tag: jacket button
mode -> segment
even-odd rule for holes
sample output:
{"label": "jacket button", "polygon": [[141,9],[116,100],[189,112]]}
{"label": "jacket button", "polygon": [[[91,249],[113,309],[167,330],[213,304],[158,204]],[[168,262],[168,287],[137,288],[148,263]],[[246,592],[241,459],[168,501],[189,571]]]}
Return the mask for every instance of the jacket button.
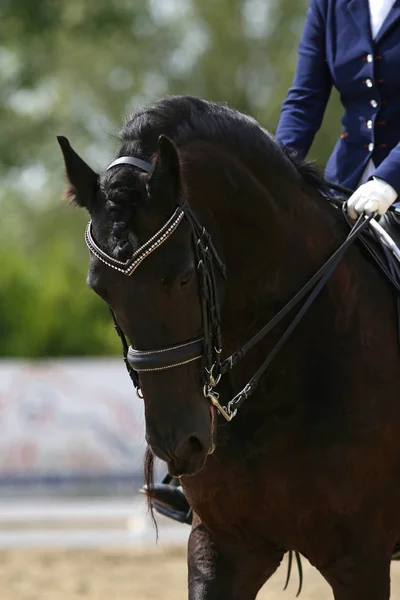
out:
{"label": "jacket button", "polygon": [[374,149],[374,144],[372,143],[371,142],[368,146],[369,153],[370,151],[371,153]]}
{"label": "jacket button", "polygon": [[373,87],[373,83],[371,79],[367,78],[369,79],[366,79],[365,83],[368,88],[369,88]]}
{"label": "jacket button", "polygon": [[368,63],[372,63],[373,61],[373,56],[372,54],[368,54],[366,58]]}
{"label": "jacket button", "polygon": [[373,124],[372,120],[368,120],[366,124],[368,129],[372,129],[373,125]]}
{"label": "jacket button", "polygon": [[371,106],[374,108],[376,108],[378,106],[378,102],[374,99],[373,98],[370,102]]}

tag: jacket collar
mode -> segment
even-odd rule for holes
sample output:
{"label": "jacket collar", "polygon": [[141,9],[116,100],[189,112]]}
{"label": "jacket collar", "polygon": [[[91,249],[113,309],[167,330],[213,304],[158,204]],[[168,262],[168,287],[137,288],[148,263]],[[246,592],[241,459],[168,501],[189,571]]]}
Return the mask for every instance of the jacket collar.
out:
{"label": "jacket collar", "polygon": [[364,36],[370,47],[370,51],[372,51],[373,42],[372,37],[370,20],[369,7],[368,0],[347,0],[347,8],[353,20],[358,28],[360,29]]}
{"label": "jacket collar", "polygon": [[378,43],[392,28],[397,22],[400,18],[400,0],[396,0],[392,8],[389,12],[386,18],[377,34],[376,39],[375,37],[374,43]]}
{"label": "jacket collar", "polygon": [[400,0],[396,0],[377,34],[376,38],[372,40],[370,20],[369,5],[368,0],[348,0],[347,5],[348,10],[355,23],[367,38],[371,48],[372,49],[373,44],[379,43],[384,36],[390,31],[400,18]]}

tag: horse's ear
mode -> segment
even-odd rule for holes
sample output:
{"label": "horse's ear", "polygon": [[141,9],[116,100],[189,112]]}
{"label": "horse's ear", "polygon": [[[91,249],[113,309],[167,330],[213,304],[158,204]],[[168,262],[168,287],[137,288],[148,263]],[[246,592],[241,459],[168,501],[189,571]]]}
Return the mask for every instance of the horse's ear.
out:
{"label": "horse's ear", "polygon": [[166,135],[160,135],[158,139],[158,154],[148,181],[148,186],[150,195],[155,195],[159,190],[164,196],[167,192],[175,199],[179,195],[180,189],[180,165],[178,153],[175,145]]}
{"label": "horse's ear", "polygon": [[64,159],[66,173],[68,184],[63,197],[70,199],[79,206],[84,207],[88,209],[95,195],[98,184],[98,174],[93,171],[79,156],[72,148],[67,138],[60,136],[56,136],[62,151]]}

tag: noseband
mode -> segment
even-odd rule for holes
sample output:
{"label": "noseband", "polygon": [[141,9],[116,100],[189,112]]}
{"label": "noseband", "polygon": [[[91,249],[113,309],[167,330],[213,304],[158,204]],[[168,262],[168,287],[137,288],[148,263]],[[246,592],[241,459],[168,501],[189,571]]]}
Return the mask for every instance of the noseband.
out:
{"label": "noseband", "polygon": [[[225,360],[221,361],[222,348],[220,306],[218,299],[215,269],[226,279],[226,269],[215,248],[207,231],[200,224],[188,204],[185,202],[178,206],[167,222],[125,262],[119,261],[105,253],[96,243],[92,235],[91,221],[86,227],[85,240],[90,252],[107,266],[127,276],[131,276],[141,263],[167,240],[185,218],[190,225],[196,255],[202,315],[203,333],[202,337],[182,342],[169,347],[150,350],[139,350],[128,346],[125,336],[112,312],[115,328],[122,342],[124,360],[129,374],[138,392],[140,392],[139,373],[165,371],[203,358],[203,392],[224,418],[229,421],[236,415],[237,411],[255,390],[261,377],[286,341],[297,326],[328,280],[350,245],[358,238],[368,225],[373,215],[366,218],[362,214],[351,230],[346,239],[326,262],[268,323],[237,351]],[[214,390],[222,375],[229,371],[262,339],[280,323],[293,308],[303,300],[304,302],[275,346],[251,379],[239,393],[224,406],[219,403],[219,394]],[[119,158],[112,162],[107,170],[119,165],[129,165],[149,173],[153,168],[152,164],[137,158],[128,156]]]}

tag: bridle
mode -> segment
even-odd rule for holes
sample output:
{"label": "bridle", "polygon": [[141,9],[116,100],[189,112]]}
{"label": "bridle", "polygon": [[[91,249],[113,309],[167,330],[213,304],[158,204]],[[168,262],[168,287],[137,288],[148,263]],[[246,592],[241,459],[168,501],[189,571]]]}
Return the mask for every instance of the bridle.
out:
{"label": "bridle", "polygon": [[[121,340],[126,367],[139,395],[141,395],[139,377],[140,372],[155,372],[171,369],[201,359],[203,360],[203,393],[227,421],[231,421],[241,406],[255,390],[261,377],[310,307],[341,260],[347,249],[368,225],[373,216],[359,218],[342,244],[317,272],[265,326],[238,350],[226,359],[222,361],[221,308],[218,295],[216,271],[226,280],[226,267],[217,252],[206,229],[200,224],[187,202],[184,202],[178,206],[166,223],[125,262],[119,261],[105,253],[96,243],[92,235],[91,220],[88,224],[85,233],[85,240],[90,252],[106,265],[126,276],[131,276],[143,261],[166,241],[185,219],[190,226],[196,255],[203,328],[203,336],[198,338],[181,342],[169,347],[146,350],[139,350],[128,345],[126,338],[112,310],[115,328]],[[257,371],[241,391],[224,406],[219,403],[219,395],[215,389],[222,375],[229,371],[262,339],[283,320],[290,311],[304,299],[304,302],[283,334]],[[117,159],[110,164],[107,170],[119,165],[129,165],[149,173],[153,170],[153,165],[138,158],[126,156]]]}
{"label": "bridle", "polygon": [[[126,367],[139,395],[140,393],[139,373],[163,371],[203,359],[203,393],[221,413],[225,414],[224,407],[220,405],[218,394],[214,389],[220,378],[221,353],[222,349],[220,307],[218,295],[216,271],[226,280],[226,269],[224,263],[219,256],[206,229],[200,224],[187,202],[182,202],[175,210],[166,223],[125,262],[119,261],[105,253],[96,243],[92,234],[91,220],[86,226],[85,239],[89,251],[107,266],[127,276],[131,276],[143,261],[169,238],[184,219],[189,223],[196,256],[197,272],[199,284],[203,331],[203,335],[195,339],[183,341],[172,346],[150,350],[140,350],[128,345],[126,338],[117,321],[115,314],[111,310],[115,328],[121,340]],[[150,173],[153,168],[151,164],[135,157],[121,157],[110,164],[107,170],[119,165],[129,165]]]}

